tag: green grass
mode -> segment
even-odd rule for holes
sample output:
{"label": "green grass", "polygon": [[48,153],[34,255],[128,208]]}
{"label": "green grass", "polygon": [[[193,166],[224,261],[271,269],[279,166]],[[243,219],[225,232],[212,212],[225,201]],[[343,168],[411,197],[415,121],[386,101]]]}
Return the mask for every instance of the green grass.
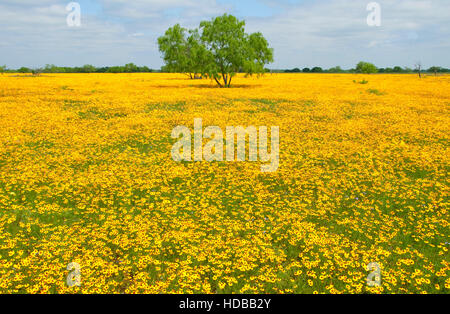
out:
{"label": "green grass", "polygon": [[374,89],[370,89],[367,91],[371,94],[374,94],[378,96],[386,95],[385,94],[385,93],[378,91],[380,90]]}

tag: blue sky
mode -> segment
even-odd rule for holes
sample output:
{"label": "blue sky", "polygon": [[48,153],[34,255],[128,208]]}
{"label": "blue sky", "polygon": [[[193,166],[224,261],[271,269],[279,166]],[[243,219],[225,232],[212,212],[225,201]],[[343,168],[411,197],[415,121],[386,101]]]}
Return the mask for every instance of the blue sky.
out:
{"label": "blue sky", "polygon": [[200,21],[225,13],[231,13],[246,21],[247,32],[261,31],[275,50],[275,61],[270,68],[284,68],[321,66],[327,68],[338,65],[348,69],[361,60],[373,62],[382,67],[398,65],[411,67],[420,60],[425,67],[436,65],[450,67],[450,0],[377,0],[381,8],[381,27],[369,27],[366,20],[369,13],[366,8],[370,0],[143,0],[77,0],[81,7],[81,27],[68,27],[66,21],[67,14],[66,5],[71,1],[57,0],[0,0],[0,63],[12,68],[21,66],[36,67],[52,64],[71,66],[90,64],[101,66],[124,64],[130,62],[158,69],[162,64],[156,43],[158,37],[169,27],[177,23],[189,28],[197,27]]}
{"label": "blue sky", "polygon": [[231,4],[233,7],[233,13],[237,16],[242,18],[246,18],[251,16],[254,17],[268,17],[272,16],[280,11],[273,7],[272,7],[261,1],[255,0],[223,0],[218,2],[220,3],[227,4]]}
{"label": "blue sky", "polygon": [[[281,11],[277,8],[270,5],[266,2],[257,0],[220,0],[216,2],[220,4],[233,6],[232,7],[231,13],[242,18],[253,17],[269,17]],[[101,14],[102,10],[102,6],[99,1],[93,0],[80,0],[76,2],[78,2],[86,13],[91,14]],[[300,1],[291,0],[293,1],[285,1],[285,3],[299,3]]]}

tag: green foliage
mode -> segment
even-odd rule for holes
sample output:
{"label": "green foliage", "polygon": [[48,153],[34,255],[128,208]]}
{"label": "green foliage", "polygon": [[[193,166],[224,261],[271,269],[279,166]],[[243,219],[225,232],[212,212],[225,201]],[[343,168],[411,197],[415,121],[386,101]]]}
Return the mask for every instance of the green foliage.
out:
{"label": "green foliage", "polygon": [[414,70],[408,67],[405,67],[403,71],[405,73],[414,73]]}
{"label": "green foliage", "polygon": [[42,69],[38,68],[36,69],[32,69],[31,72],[33,76],[40,76],[41,72],[42,74]]}
{"label": "green foliage", "polygon": [[[81,72],[86,73],[144,73],[153,72],[153,70],[152,70],[146,66],[139,67],[133,63],[129,63],[123,66],[118,66],[99,68],[89,68],[89,66],[84,66]],[[85,70],[90,69],[87,71]]]}
{"label": "green foliage", "polygon": [[374,94],[378,96],[384,95],[385,94],[376,89],[369,89],[368,92],[372,94]]}
{"label": "green foliage", "polygon": [[206,75],[206,70],[208,66],[212,61],[210,53],[202,43],[200,35],[198,30],[189,30],[189,36],[187,39],[187,44],[186,48],[187,54],[187,67],[193,79],[197,78],[197,74]]}
{"label": "green foliage", "polygon": [[302,70],[298,69],[300,68],[295,68],[291,70],[286,70],[283,72],[288,73],[295,73],[299,72],[308,73],[348,73],[355,72],[352,70],[345,70],[340,67],[342,66],[339,66],[333,67],[327,70],[325,70],[320,67],[316,67],[318,66],[312,68],[312,69],[307,67]]}
{"label": "green foliage", "polygon": [[187,48],[186,29],[181,27],[178,23],[176,25],[168,29],[165,33],[165,35],[158,38],[159,51],[163,54],[163,59],[165,63],[164,71],[171,72],[178,72],[185,73],[187,70]]}
{"label": "green foliage", "polygon": [[166,31],[165,35],[158,38],[159,51],[162,53],[165,65],[162,69],[163,71],[168,72],[185,73],[192,79],[197,78],[199,74],[205,74],[205,70],[209,62],[211,62],[210,57],[205,47],[201,42],[201,39],[197,29],[188,31],[180,26],[178,23],[175,26],[170,28]]}
{"label": "green foliage", "polygon": [[330,73],[342,73],[346,72],[339,66],[337,66],[332,68],[331,68],[327,71]]}
{"label": "green foliage", "polygon": [[96,72],[96,68],[92,65],[84,65],[82,68],[82,72],[85,73],[94,73]]}
{"label": "green foliage", "polygon": [[137,67],[134,63],[129,63],[124,66],[124,72],[127,73],[135,73],[139,71],[138,65]]}
{"label": "green foliage", "polygon": [[232,78],[239,72],[244,72],[249,75],[264,73],[264,65],[273,61],[273,50],[268,47],[268,43],[261,33],[254,33],[249,35],[245,33],[245,22],[238,20],[235,16],[225,14],[210,21],[204,21],[200,23],[200,28],[202,32],[201,37],[202,41],[209,53],[209,58],[211,62],[207,63],[206,73],[217,82],[220,87],[230,87]]}
{"label": "green foliage", "polygon": [[30,69],[26,67],[21,67],[21,68],[17,70],[17,72],[22,73],[31,73],[31,69]]}
{"label": "green foliage", "polygon": [[65,69],[52,64],[47,64],[42,71],[44,73],[65,73]]}
{"label": "green foliage", "polygon": [[47,64],[44,68],[32,70],[28,68],[24,67],[14,71],[20,73],[30,73],[34,72],[45,73],[137,73],[141,73],[154,72],[146,66],[139,67],[132,63],[130,63],[123,66],[104,67],[98,68],[92,65],[85,65],[81,67],[59,67],[55,65],[51,64]]}
{"label": "green foliage", "polygon": [[164,71],[186,73],[192,78],[196,78],[198,74],[205,75],[215,80],[220,87],[230,87],[232,78],[239,72],[243,72],[249,75],[266,73],[265,65],[273,61],[273,50],[269,48],[268,43],[261,33],[245,34],[245,22],[231,15],[225,14],[210,21],[204,21],[200,23],[200,28],[188,31],[178,24],[168,29],[165,34],[158,39],[159,49],[165,62]]}
{"label": "green foliage", "polygon": [[0,66],[0,73],[3,75],[7,68],[5,64],[4,66]]}
{"label": "green foliage", "polygon": [[291,70],[285,70],[285,73],[300,73],[302,72],[299,68],[295,68]]}
{"label": "green foliage", "polygon": [[311,69],[311,73],[323,73],[323,69],[320,67],[315,67]]}
{"label": "green foliage", "polygon": [[395,66],[394,68],[386,67],[388,68],[382,68],[378,69],[378,73],[411,73],[419,71],[417,70],[413,70],[407,67],[403,68],[399,66]]}
{"label": "green foliage", "polygon": [[359,73],[370,74],[377,73],[378,71],[377,67],[374,64],[366,62],[359,62],[356,67],[356,72]]}
{"label": "green foliage", "polygon": [[442,68],[438,66],[433,66],[429,68],[428,71],[428,72],[436,74],[434,75],[437,76],[437,73],[442,71]]}

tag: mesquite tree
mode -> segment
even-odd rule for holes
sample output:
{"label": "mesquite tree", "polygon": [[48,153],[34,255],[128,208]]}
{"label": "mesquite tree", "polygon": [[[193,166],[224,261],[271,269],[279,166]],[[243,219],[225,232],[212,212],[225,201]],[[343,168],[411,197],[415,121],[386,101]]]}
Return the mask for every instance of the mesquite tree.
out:
{"label": "mesquite tree", "polygon": [[215,80],[220,87],[230,87],[232,79],[237,73],[244,73],[249,75],[265,73],[265,64],[273,62],[273,49],[269,48],[268,42],[260,32],[249,34],[245,33],[245,22],[231,15],[225,14],[210,21],[201,21],[199,29],[187,31],[178,24],[166,31],[165,35],[158,39],[159,48],[163,56],[166,71],[188,73],[192,79],[198,74],[205,75]]}

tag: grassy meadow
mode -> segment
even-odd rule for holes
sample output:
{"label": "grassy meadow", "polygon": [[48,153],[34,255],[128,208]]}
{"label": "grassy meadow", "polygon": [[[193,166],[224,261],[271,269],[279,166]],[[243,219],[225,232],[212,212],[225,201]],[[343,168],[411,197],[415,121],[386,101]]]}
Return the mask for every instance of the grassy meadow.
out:
{"label": "grassy meadow", "polygon": [[[450,281],[449,182],[450,76],[383,75],[323,74],[269,74],[259,78],[237,77],[231,89],[221,89],[209,80],[190,80],[180,74],[49,74],[38,76],[0,74],[0,293],[449,293]],[[276,173],[261,173],[259,162],[174,162],[171,155],[173,127],[184,125],[193,130],[194,118],[203,118],[203,126],[280,126],[280,165]],[[381,286],[369,288],[365,280],[371,272],[365,267],[374,261],[381,266]],[[81,286],[69,287],[66,282],[68,264],[73,262],[81,266]]]}

